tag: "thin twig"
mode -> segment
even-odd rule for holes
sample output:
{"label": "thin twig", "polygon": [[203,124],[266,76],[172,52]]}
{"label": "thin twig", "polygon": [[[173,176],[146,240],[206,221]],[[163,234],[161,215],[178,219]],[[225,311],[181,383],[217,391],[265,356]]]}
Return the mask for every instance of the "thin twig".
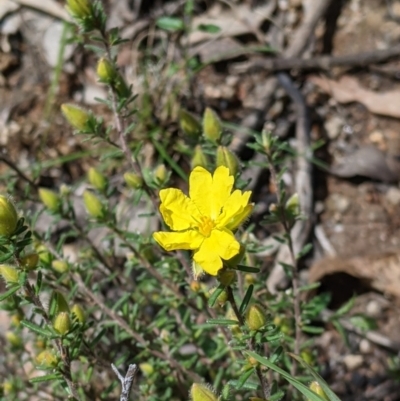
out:
{"label": "thin twig", "polygon": [[130,364],[128,368],[128,370],[124,378],[113,363],[111,366],[121,383],[122,387],[120,399],[120,401],[128,401],[134,377],[138,369],[137,365],[135,364]]}
{"label": "thin twig", "polygon": [[261,70],[272,71],[282,71],[294,69],[299,70],[311,70],[318,69],[328,71],[335,67],[365,67],[371,64],[380,63],[389,59],[400,56],[400,44],[387,49],[381,50],[375,50],[353,54],[340,56],[332,56],[328,55],[316,56],[306,59],[297,57],[285,58],[268,58],[258,59],[236,65],[232,67],[232,72],[237,73],[253,73]]}

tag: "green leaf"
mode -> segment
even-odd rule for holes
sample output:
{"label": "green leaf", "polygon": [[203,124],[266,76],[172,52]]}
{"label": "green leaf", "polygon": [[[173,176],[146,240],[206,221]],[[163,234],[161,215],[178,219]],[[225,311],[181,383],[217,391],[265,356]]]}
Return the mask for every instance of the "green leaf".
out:
{"label": "green leaf", "polygon": [[250,300],[251,300],[252,292],[253,294],[254,285],[250,285],[247,290],[239,309],[240,314],[243,315],[244,313],[245,312]]}
{"label": "green leaf", "polygon": [[241,265],[237,265],[236,270],[242,271],[244,272],[255,273],[259,273],[260,271],[260,269],[255,267]]}
{"label": "green leaf", "polygon": [[298,356],[291,353],[288,353],[291,357],[300,363],[314,378],[320,385],[329,399],[331,401],[341,401],[331,389],[324,379],[309,365],[301,358]]}
{"label": "green leaf", "polygon": [[262,357],[256,353],[252,351],[246,351],[245,353],[256,360],[262,365],[265,366],[279,374],[301,393],[311,401],[325,401],[324,399],[315,393],[311,390],[305,385],[297,379],[293,377],[287,372],[277,366],[270,361],[266,358]]}
{"label": "green leaf", "polygon": [[49,330],[45,328],[39,326],[31,322],[26,320],[22,320],[21,323],[24,327],[26,327],[32,331],[45,337],[48,338],[54,337],[54,334]]}
{"label": "green leaf", "polygon": [[208,305],[211,307],[213,307],[217,299],[221,294],[224,291],[225,287],[224,285],[220,284],[215,290],[210,297],[208,301]]}
{"label": "green leaf", "polygon": [[21,287],[22,286],[18,284],[8,289],[5,293],[0,295],[0,302],[6,299],[11,296],[18,291]]}
{"label": "green leaf", "polygon": [[217,33],[221,31],[221,29],[219,26],[212,24],[199,24],[197,27],[197,29],[203,32],[212,33],[212,34]]}
{"label": "green leaf", "polygon": [[306,326],[302,326],[301,328],[303,332],[311,334],[320,334],[324,332],[325,331],[323,327]]}
{"label": "green leaf", "polygon": [[29,380],[30,383],[35,383],[52,381],[59,380],[63,380],[63,376],[59,373],[55,373],[51,374],[42,376],[35,377]]}
{"label": "green leaf", "polygon": [[353,307],[355,302],[355,296],[352,297],[334,313],[330,318],[330,320],[334,319],[338,317],[341,317],[346,314],[350,312],[350,311]]}
{"label": "green leaf", "polygon": [[229,326],[234,325],[238,325],[238,321],[237,320],[225,319],[210,319],[206,321],[207,324],[216,325]]}
{"label": "green leaf", "polygon": [[312,250],[313,246],[311,243],[307,243],[296,256],[296,259],[300,259],[307,254]]}
{"label": "green leaf", "polygon": [[13,256],[13,252],[11,251],[6,253],[1,256],[0,257],[0,263],[6,262],[9,259]]}
{"label": "green leaf", "polygon": [[160,28],[170,32],[174,32],[179,31],[184,29],[184,23],[182,19],[181,18],[173,17],[161,17],[156,21],[156,25]]}
{"label": "green leaf", "polygon": [[241,389],[250,377],[254,372],[254,368],[251,368],[242,374],[239,378],[236,385],[236,389]]}

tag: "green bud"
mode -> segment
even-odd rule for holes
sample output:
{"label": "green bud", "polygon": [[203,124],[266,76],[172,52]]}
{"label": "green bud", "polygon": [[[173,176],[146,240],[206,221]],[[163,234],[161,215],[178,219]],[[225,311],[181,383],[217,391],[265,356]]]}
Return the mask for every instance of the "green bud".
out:
{"label": "green bud", "polygon": [[20,265],[23,269],[28,270],[34,270],[37,266],[39,260],[39,256],[37,253],[33,253],[25,256],[20,259]]}
{"label": "green bud", "polygon": [[264,131],[263,131],[261,135],[262,135],[261,141],[264,148],[265,153],[268,155],[270,154],[271,150],[272,142],[272,138],[271,133]]}
{"label": "green bud", "polygon": [[5,337],[8,342],[14,347],[16,347],[18,348],[22,346],[22,340],[20,336],[11,331],[7,331],[5,334]]}
{"label": "green bud", "polygon": [[190,389],[190,393],[192,401],[218,401],[218,397],[215,394],[210,388],[210,387],[204,384],[194,383]]}
{"label": "green bud", "polygon": [[191,165],[192,169],[193,169],[198,166],[200,166],[204,168],[207,168],[208,164],[208,160],[202,149],[201,145],[197,145],[195,148],[193,156],[191,161]]}
{"label": "green bud", "polygon": [[256,305],[251,305],[248,309],[246,315],[246,322],[250,330],[256,331],[263,327],[266,323],[265,313],[264,312],[260,306]]}
{"label": "green bud", "polygon": [[114,67],[110,62],[109,60],[105,58],[101,58],[98,63],[97,66],[97,74],[101,82],[108,84],[112,83],[115,79],[117,77],[117,73]]}
{"label": "green bud", "polygon": [[222,125],[220,120],[218,116],[212,109],[207,107],[205,110],[203,117],[203,133],[206,139],[214,143],[218,143],[220,139],[222,131]]}
{"label": "green bud", "polygon": [[[309,386],[310,389],[322,398],[327,401],[329,401],[329,399],[325,392],[321,386],[317,381],[313,381]],[[309,398],[308,401],[311,401]]]}
{"label": "green bud", "polygon": [[58,359],[54,353],[48,350],[44,350],[37,355],[35,359],[40,368],[47,369],[52,369],[56,367],[58,363]]}
{"label": "green bud", "polygon": [[107,178],[94,168],[90,168],[88,172],[88,180],[91,185],[96,189],[100,191],[104,191],[107,187],[108,183]]}
{"label": "green bud", "polygon": [[61,109],[64,116],[70,125],[74,128],[79,131],[88,131],[88,124],[90,116],[88,112],[79,107],[69,104],[62,104]]}
{"label": "green bud", "polygon": [[193,137],[198,137],[201,132],[201,126],[197,119],[192,114],[187,111],[183,109],[181,109],[179,113],[179,120],[180,126],[183,132],[187,135]]}
{"label": "green bud", "polygon": [[61,312],[65,312],[69,313],[70,309],[66,300],[64,296],[60,293],[56,291],[54,291],[51,296],[49,306],[49,312],[51,316],[57,315]]}
{"label": "green bud", "polygon": [[68,312],[60,312],[56,317],[54,320],[53,324],[53,328],[59,333],[63,335],[67,334],[71,327],[71,320]]}
{"label": "green bud", "polygon": [[81,323],[84,324],[86,320],[85,313],[82,307],[78,304],[74,304],[71,309],[71,313],[74,320],[75,319]]}
{"label": "green bud", "polygon": [[7,284],[14,284],[19,282],[19,273],[13,266],[4,264],[0,264],[0,274],[3,278]]}
{"label": "green bud", "polygon": [[44,245],[38,245],[37,247],[36,245],[36,250],[39,256],[39,260],[45,265],[49,265],[52,263],[53,257],[53,256]]}
{"label": "green bud", "polygon": [[90,216],[97,219],[103,218],[105,214],[105,211],[103,205],[100,200],[96,197],[96,195],[91,192],[87,190],[86,190],[83,195],[84,204],[87,211]]}
{"label": "green bud", "polygon": [[235,177],[239,169],[239,162],[236,156],[227,148],[223,146],[219,146],[217,150],[216,161],[216,165],[217,167],[222,166],[228,167],[230,174]]}
{"label": "green bud", "polygon": [[52,268],[59,273],[63,274],[69,270],[69,266],[67,262],[60,260],[53,260],[51,264]]}
{"label": "green bud", "polygon": [[0,195],[0,236],[4,236],[8,237],[12,235],[17,227],[18,217],[17,212],[14,205],[10,199],[6,196]]}
{"label": "green bud", "polygon": [[143,183],[143,178],[138,175],[134,173],[126,172],[123,177],[126,183],[130,188],[134,189],[138,189],[142,187]]}
{"label": "green bud", "polygon": [[67,0],[67,2],[66,7],[68,11],[73,17],[82,19],[87,18],[91,16],[93,12],[92,7],[90,0]]}
{"label": "green bud", "polygon": [[[217,298],[217,303],[221,306],[225,305],[228,299],[228,295],[226,291],[224,289],[219,296]],[[210,289],[208,293],[208,295],[210,298],[212,294],[216,291],[217,287],[214,287]]]}
{"label": "green bud", "polygon": [[218,276],[217,278],[220,283],[225,286],[229,286],[236,282],[237,276],[236,272],[237,271],[224,269],[219,271]]}
{"label": "green bud", "polygon": [[61,201],[59,195],[53,191],[49,190],[45,188],[39,188],[39,197],[42,202],[45,206],[48,209],[53,212],[57,212],[60,208],[61,204]]}
{"label": "green bud", "polygon": [[285,207],[287,212],[290,216],[295,217],[299,215],[300,213],[300,208],[299,197],[298,193],[294,193],[287,201]]}
{"label": "green bud", "polygon": [[142,363],[138,365],[140,366],[139,367],[142,372],[145,376],[151,376],[154,372],[154,366],[149,363]]}
{"label": "green bud", "polygon": [[159,164],[154,171],[154,175],[155,179],[158,184],[162,184],[165,183],[168,178],[168,174],[166,168],[164,164]]}

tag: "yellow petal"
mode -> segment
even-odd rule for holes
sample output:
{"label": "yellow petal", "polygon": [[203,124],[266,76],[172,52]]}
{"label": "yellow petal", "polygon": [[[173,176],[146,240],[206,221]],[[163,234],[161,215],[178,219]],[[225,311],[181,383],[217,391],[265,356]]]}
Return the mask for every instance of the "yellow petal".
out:
{"label": "yellow petal", "polygon": [[229,174],[229,169],[224,166],[221,166],[216,169],[213,176],[206,170],[202,167],[199,166],[194,169],[190,175],[189,181],[190,189],[189,194],[191,199],[195,203],[202,214],[209,217],[213,220],[216,220],[219,215],[224,204],[230,196],[233,187],[234,177]]}
{"label": "yellow petal", "polygon": [[248,216],[252,210],[252,205],[247,204],[251,195],[251,191],[247,191],[243,193],[239,190],[235,190],[227,200],[223,206],[222,212],[216,222],[217,226],[221,228],[225,227],[232,230],[238,227]]}
{"label": "yellow petal", "polygon": [[240,249],[240,245],[231,232],[227,230],[222,230],[214,229],[209,237],[204,240],[199,249],[193,256],[194,261],[206,272],[211,275],[217,275],[218,271],[223,267],[222,259],[228,260],[239,253]]}
{"label": "yellow petal", "polygon": [[205,238],[195,230],[189,230],[184,232],[157,232],[153,233],[153,237],[159,245],[163,247],[165,250],[170,251],[179,249],[194,250],[198,249],[201,245]]}
{"label": "yellow petal", "polygon": [[161,200],[160,211],[166,224],[173,230],[181,231],[198,226],[197,221],[200,221],[200,214],[196,206],[181,190],[173,188],[160,190],[160,198]]}

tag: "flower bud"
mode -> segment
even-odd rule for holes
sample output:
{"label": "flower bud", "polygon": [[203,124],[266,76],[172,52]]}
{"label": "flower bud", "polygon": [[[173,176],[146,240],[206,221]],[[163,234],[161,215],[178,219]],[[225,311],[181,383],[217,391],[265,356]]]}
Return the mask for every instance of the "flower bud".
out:
{"label": "flower bud", "polygon": [[251,305],[248,309],[246,315],[246,322],[250,330],[256,331],[263,327],[266,323],[265,313],[264,312],[260,306],[256,305]]}
{"label": "flower bud", "polygon": [[287,201],[285,207],[285,208],[287,212],[290,216],[295,217],[299,215],[300,213],[300,208],[299,197],[298,193],[294,193]]}
{"label": "flower bud", "polygon": [[222,269],[224,270],[220,270],[218,274],[218,280],[221,284],[225,286],[229,286],[235,282],[237,278],[237,276],[236,271],[232,270]]}
{"label": "flower bud", "polygon": [[21,310],[17,310],[17,312],[11,316],[11,324],[16,327],[19,327],[24,316]]}
{"label": "flower bud", "polygon": [[[12,394],[16,389],[16,387],[13,382],[7,380],[2,383],[3,394],[7,396]],[[0,389],[1,391],[1,386]]]}
{"label": "flower bud", "polygon": [[235,177],[239,169],[239,162],[236,156],[227,148],[223,146],[219,146],[217,150],[216,161],[216,165],[217,167],[222,166],[228,167],[230,174]]}
{"label": "flower bud", "polygon": [[[310,389],[322,398],[327,401],[329,401],[329,399],[325,392],[318,382],[317,381],[313,381],[309,386]],[[310,401],[310,399],[307,400]]]}
{"label": "flower bud", "polygon": [[45,265],[48,265],[52,263],[53,256],[52,255],[44,245],[40,245],[36,247],[36,250],[39,256],[39,260]]}
{"label": "flower bud", "polygon": [[60,293],[56,291],[54,291],[51,296],[49,305],[50,313],[53,316],[58,314],[61,312],[68,312],[69,314],[70,309],[66,300],[64,296]]}
{"label": "flower bud", "polygon": [[201,286],[200,282],[196,280],[192,280],[190,283],[190,287],[193,292],[197,293],[201,290]]}
{"label": "flower bud", "polygon": [[0,236],[4,236],[8,237],[12,235],[17,227],[18,217],[17,212],[11,200],[7,196],[0,195]]}
{"label": "flower bud", "polygon": [[305,348],[307,349],[302,350],[300,354],[301,357],[307,364],[312,365],[314,362],[314,357],[310,349],[309,348]]}
{"label": "flower bud", "polygon": [[195,148],[193,156],[191,161],[191,165],[192,169],[193,169],[198,166],[202,167],[206,169],[207,169],[208,164],[208,160],[202,149],[201,145],[197,145]]}
{"label": "flower bud", "polygon": [[56,331],[62,335],[65,335],[70,330],[71,326],[71,320],[68,312],[60,312],[55,318],[53,323],[53,327]]}
{"label": "flower bud", "polygon": [[179,113],[179,120],[180,126],[183,132],[187,135],[191,137],[198,137],[201,131],[201,126],[197,119],[190,113],[187,111],[183,109],[181,109]]}
{"label": "flower bud", "polygon": [[87,131],[89,127],[88,128],[88,124],[90,116],[88,112],[79,107],[69,104],[62,104],[61,109],[64,116],[70,125],[74,128],[79,131]]}
{"label": "flower bud", "polygon": [[109,84],[114,81],[117,75],[117,73],[114,67],[110,62],[109,60],[105,58],[101,58],[98,63],[97,66],[97,74],[101,82],[108,84]]}
{"label": "flower bud", "polygon": [[192,401],[218,401],[218,397],[215,394],[210,388],[210,387],[204,384],[194,383],[190,389],[190,393]]}
{"label": "flower bud", "polygon": [[92,13],[93,12],[92,7],[90,0],[67,0],[67,2],[66,6],[68,11],[73,17],[82,19],[85,18],[90,17]]}
{"label": "flower bud", "polygon": [[154,367],[149,363],[142,363],[138,365],[141,371],[142,371],[145,376],[149,376],[153,374],[154,372]]}
{"label": "flower bud", "polygon": [[83,195],[84,204],[87,211],[90,216],[97,219],[103,218],[105,214],[105,211],[103,205],[99,199],[91,192],[87,190],[86,190]]}
{"label": "flower bud", "polygon": [[100,191],[104,191],[107,187],[108,183],[107,178],[94,168],[90,168],[88,172],[88,179],[90,184],[96,189]]}
{"label": "flower bud", "polygon": [[35,269],[37,266],[39,260],[39,256],[37,253],[33,253],[25,256],[20,259],[20,265],[23,269],[28,270],[30,271]]}
{"label": "flower bud", "polygon": [[75,319],[81,323],[84,324],[86,320],[85,313],[82,307],[78,304],[74,304],[71,309],[71,313],[74,321],[74,319]]}
{"label": "flower bud", "polygon": [[134,173],[126,172],[123,177],[126,183],[130,188],[134,189],[138,189],[142,187],[143,183],[143,178],[138,175]]}
{"label": "flower bud", "polygon": [[203,117],[203,133],[206,139],[214,143],[218,143],[221,136],[222,130],[222,125],[220,120],[218,116],[212,109],[207,107],[205,110]]}
{"label": "flower bud", "polygon": [[60,208],[61,203],[59,195],[53,191],[49,190],[45,188],[39,188],[39,197],[42,202],[45,206],[48,209],[53,212],[57,212]]}
{"label": "flower bud", "polygon": [[19,272],[12,266],[4,264],[0,264],[0,274],[3,278],[7,284],[14,284],[19,282]]}
{"label": "flower bud", "polygon": [[168,178],[168,174],[166,168],[164,164],[159,164],[154,171],[154,176],[158,184],[162,184],[165,183]]}
{"label": "flower bud", "polygon": [[[216,300],[219,305],[222,306],[227,302],[228,298],[227,292],[224,289],[219,296],[217,298],[217,300]],[[212,297],[210,296],[216,291],[217,287],[214,287],[210,289],[208,293],[208,297]]]}
{"label": "flower bud", "polygon": [[261,135],[262,135],[261,139],[262,145],[264,148],[264,150],[267,155],[270,154],[272,144],[272,140],[271,133],[264,131],[263,131]]}
{"label": "flower bud", "polygon": [[68,271],[69,270],[69,266],[67,262],[60,260],[53,260],[51,264],[51,267],[57,272],[62,274]]}
{"label": "flower bud", "polygon": [[44,350],[37,355],[35,359],[40,368],[47,369],[52,369],[56,367],[58,363],[58,359],[54,353],[48,350]]}
{"label": "flower bud", "polygon": [[18,348],[22,346],[22,340],[20,336],[11,331],[7,331],[5,334],[5,337],[10,344],[14,347]]}

